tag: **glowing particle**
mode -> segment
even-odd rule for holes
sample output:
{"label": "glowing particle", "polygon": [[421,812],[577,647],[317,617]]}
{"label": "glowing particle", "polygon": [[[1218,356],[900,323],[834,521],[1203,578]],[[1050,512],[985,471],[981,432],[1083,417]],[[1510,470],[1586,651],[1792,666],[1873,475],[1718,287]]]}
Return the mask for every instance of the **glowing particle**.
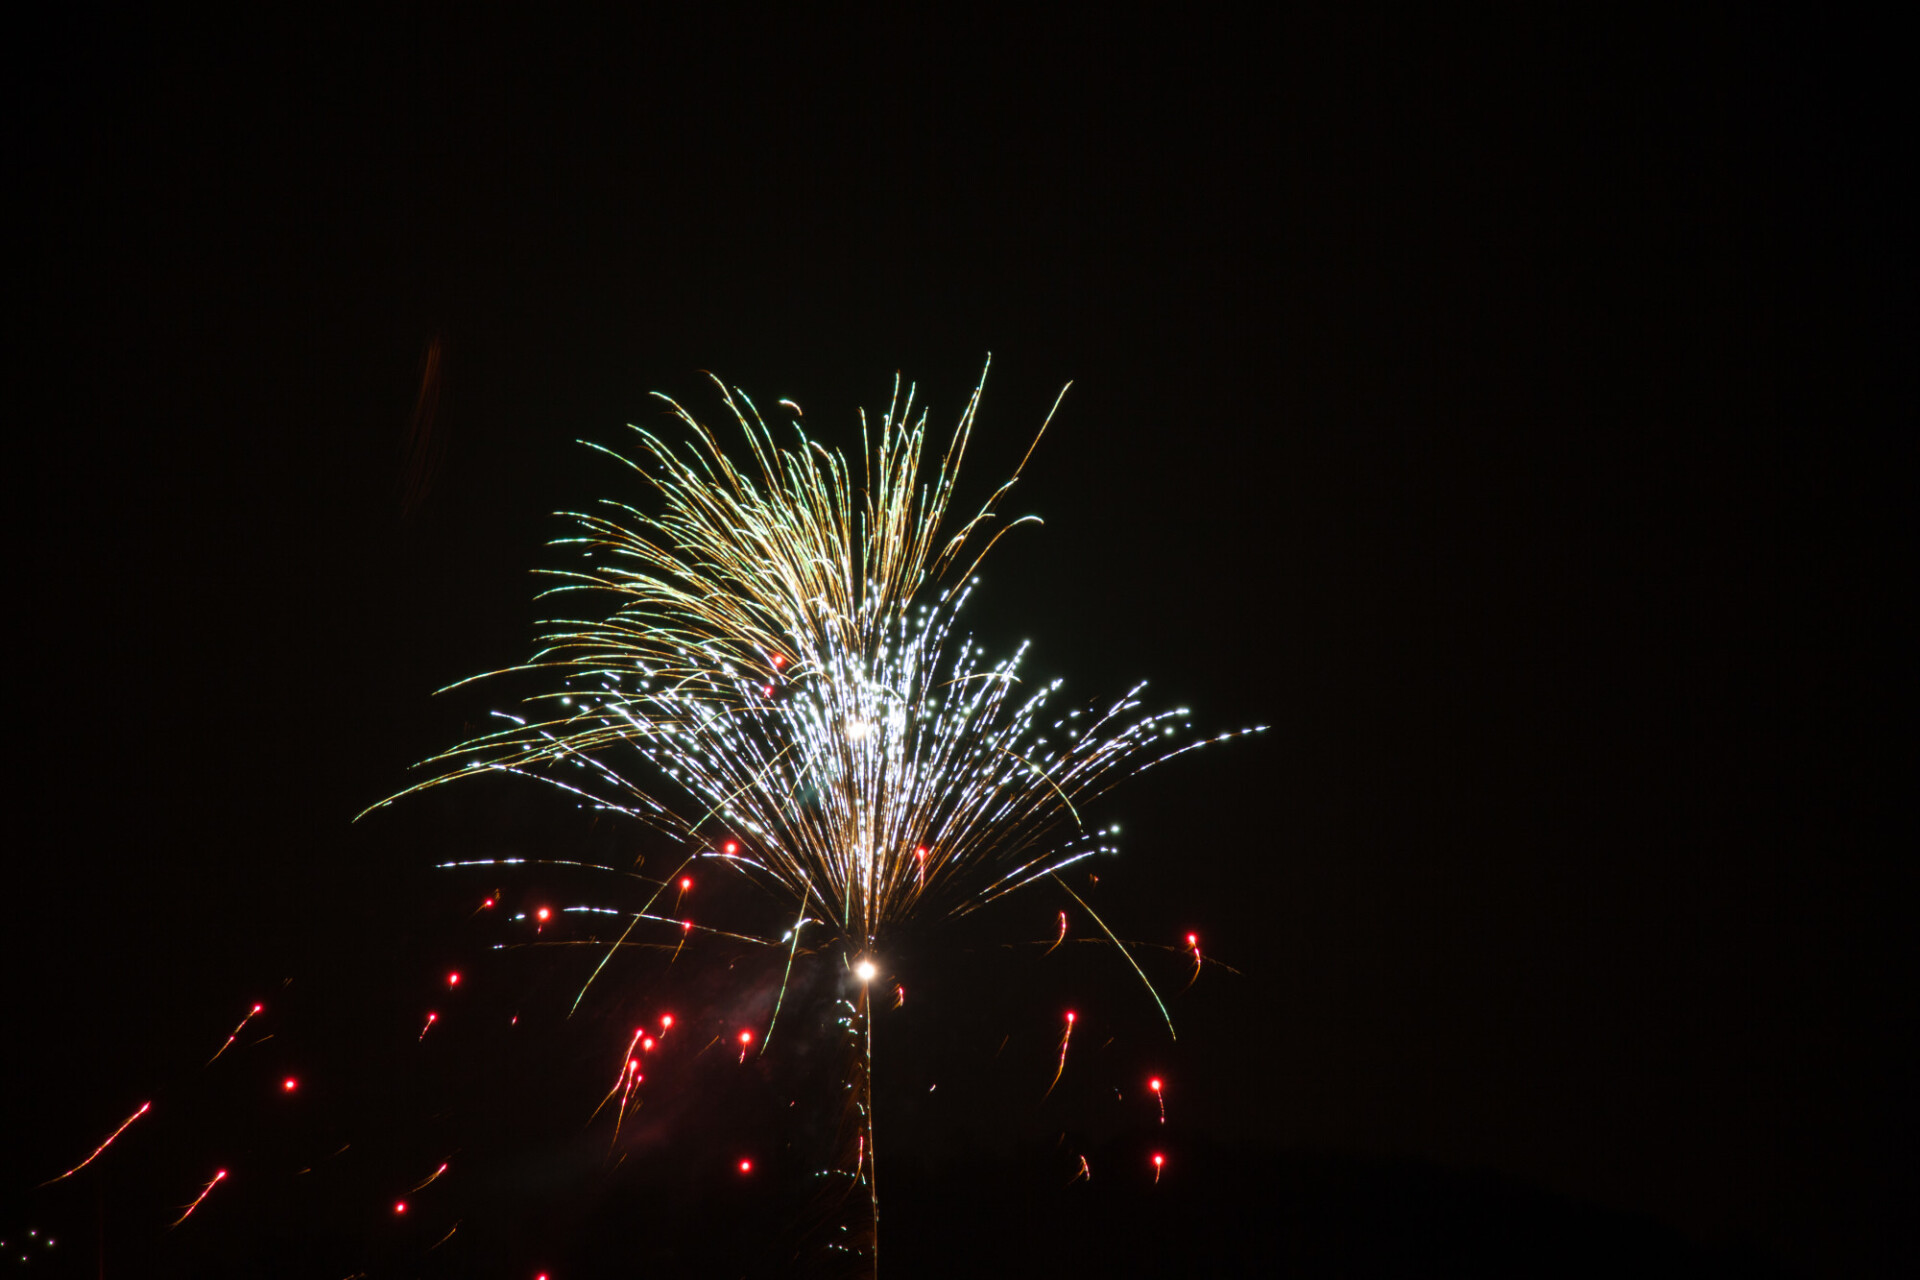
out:
{"label": "glowing particle", "polygon": [[259,1015],[263,1010],[263,1004],[255,1003],[237,1025],[220,1047],[208,1061],[207,1065],[218,1059],[236,1040],[241,1031],[253,1017]]}
{"label": "glowing particle", "polygon": [[535,915],[537,920],[544,923],[551,918],[551,908],[543,906],[536,910]]}
{"label": "glowing particle", "polygon": [[450,989],[457,987],[461,979],[461,975],[456,971],[448,972],[447,978],[447,982]]}
{"label": "glowing particle", "polygon": [[741,1174],[751,1174],[753,1167],[753,1162],[749,1159],[744,1158],[739,1161],[737,1166],[738,1170]]}
{"label": "glowing particle", "polygon": [[283,1091],[289,1093],[296,1091],[298,1084],[297,1078],[289,1076],[284,1079],[282,1083]]}
{"label": "glowing particle", "polygon": [[408,1210],[408,1204],[403,1200],[398,1200],[394,1202],[393,1209],[394,1214],[399,1215],[404,1215]]}
{"label": "glowing particle", "polygon": [[672,1014],[664,1014],[661,1019],[662,1031],[664,1036],[665,1031],[671,1028],[674,1022]]}
{"label": "glowing particle", "polygon": [[220,1169],[201,1191],[191,1204],[187,1206],[179,1218],[170,1224],[170,1228],[177,1227],[193,1214],[216,1186],[228,1176],[226,1169]]}
{"label": "glowing particle", "polygon": [[425,1036],[432,1027],[437,1021],[437,1012],[429,1011],[418,1039],[423,1042]]}
{"label": "glowing particle", "polygon": [[1157,1185],[1165,1163],[1165,1156],[1160,1153],[1155,1153],[1152,1157],[1152,1162],[1155,1174],[1154,1180]]}
{"label": "glowing particle", "polygon": [[1072,1031],[1076,1020],[1076,1013],[1070,1010],[1065,1013],[1065,1029],[1060,1043],[1058,1063],[1056,1073],[1043,1096],[1043,1099],[1051,1093],[1063,1073]]}
{"label": "glowing particle", "polygon": [[876,976],[877,968],[871,959],[862,958],[855,966],[855,973],[862,982],[869,982]]}
{"label": "glowing particle", "polygon": [[679,886],[682,893],[690,890],[692,886],[692,882],[690,877],[682,877]]}
{"label": "glowing particle", "polygon": [[736,841],[728,841],[723,845],[723,851],[729,855],[737,854],[739,846]]}
{"label": "glowing particle", "polygon": [[1154,1094],[1159,1105],[1160,1115],[1160,1121],[1163,1125],[1166,1120],[1164,1096],[1162,1092],[1163,1082],[1159,1077],[1153,1077],[1148,1082],[1148,1087]]}
{"label": "glowing particle", "polygon": [[46,1185],[63,1180],[85,1168],[97,1158],[132,1124],[149,1110],[152,1104],[148,1101],[144,1103],[117,1128],[85,1159],[73,1168],[42,1185]]}

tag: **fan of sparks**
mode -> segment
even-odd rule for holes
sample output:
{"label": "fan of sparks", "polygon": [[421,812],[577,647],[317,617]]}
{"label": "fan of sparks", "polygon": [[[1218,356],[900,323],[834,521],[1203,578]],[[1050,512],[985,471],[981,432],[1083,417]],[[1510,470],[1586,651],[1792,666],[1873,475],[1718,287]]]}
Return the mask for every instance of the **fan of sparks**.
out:
{"label": "fan of sparks", "polygon": [[[747,395],[714,380],[747,445],[739,464],[692,413],[662,396],[688,435],[679,445],[643,427],[626,454],[590,444],[625,464],[652,493],[642,504],[613,501],[568,516],[577,529],[555,542],[585,563],[557,571],[544,599],[597,606],[542,622],[539,650],[519,671],[558,678],[492,731],[426,762],[440,771],[410,792],[486,771],[529,775],[673,835],[692,858],[722,858],[798,907],[796,931],[815,925],[844,941],[850,960],[914,921],[962,915],[1112,847],[1114,828],[1091,829],[1081,818],[1086,803],[1129,775],[1215,740],[1190,735],[1186,710],[1142,712],[1140,685],[1109,705],[1056,710],[1060,682],[1023,679],[1026,646],[995,662],[955,627],[983,556],[1007,530],[1034,517],[996,524],[996,506],[1019,477],[1020,468],[967,519],[951,518],[959,471],[979,406],[984,374],[945,447],[930,457],[927,416],[898,382],[877,426],[862,412],[863,471],[808,436],[791,401],[790,443],[782,444]],[[681,923],[643,909],[634,920]]]}

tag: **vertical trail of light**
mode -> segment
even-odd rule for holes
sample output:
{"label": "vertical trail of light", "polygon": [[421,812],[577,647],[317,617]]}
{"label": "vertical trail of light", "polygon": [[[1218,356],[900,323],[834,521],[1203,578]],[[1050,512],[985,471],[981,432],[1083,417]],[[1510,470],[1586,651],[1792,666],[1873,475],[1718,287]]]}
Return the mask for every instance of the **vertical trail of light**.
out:
{"label": "vertical trail of light", "polygon": [[1065,1025],[1060,1042],[1058,1063],[1055,1074],[1043,1095],[1043,1099],[1050,1095],[1063,1073],[1069,1045],[1076,1018],[1075,1012],[1070,1010],[1065,1013]]}
{"label": "vertical trail of light", "polygon": [[1194,966],[1192,972],[1182,990],[1190,988],[1197,980],[1202,970],[1204,964],[1197,934],[1190,931],[1185,937],[1186,947],[1193,956]]}
{"label": "vertical trail of light", "polygon": [[87,1157],[71,1169],[40,1185],[44,1187],[71,1177],[87,1167],[111,1146],[129,1126],[148,1112],[152,1105],[150,1101],[144,1103],[124,1121]]}

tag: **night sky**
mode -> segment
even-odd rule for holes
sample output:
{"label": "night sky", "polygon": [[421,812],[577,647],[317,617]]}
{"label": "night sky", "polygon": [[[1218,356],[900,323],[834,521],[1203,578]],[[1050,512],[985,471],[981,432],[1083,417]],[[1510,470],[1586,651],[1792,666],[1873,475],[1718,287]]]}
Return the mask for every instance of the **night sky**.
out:
{"label": "night sky", "polygon": [[[1102,803],[1125,848],[1100,868],[1099,908],[1124,936],[1170,945],[1193,928],[1222,962],[1176,1004],[1177,1046],[1117,958],[1037,959],[1061,903],[1041,891],[913,960],[923,996],[877,1034],[899,1046],[882,1247],[900,1275],[1103,1268],[1108,1274],[1894,1274],[1910,1233],[1915,1142],[1910,856],[1892,836],[1893,789],[1915,763],[1891,665],[1910,612],[1911,381],[1911,302],[1896,298],[1894,96],[1852,37],[1719,15],[1645,25],[1510,12],[1472,26],[1300,12],[1256,22],[1108,16],[1073,25],[891,11],[859,21],[664,19],[600,26],[408,8],[374,23],[67,18],[6,52],[15,724],[0,1239],[40,1227],[64,1238],[23,1273],[190,1275],[772,1273],[792,1195],[722,1177],[732,1154],[781,1131],[739,1079],[689,1088],[656,1147],[617,1178],[578,1153],[579,1122],[616,1047],[557,1016],[575,987],[534,951],[474,971],[533,1010],[528,1038],[415,1041],[443,971],[486,955],[478,892],[575,894],[575,883],[463,880],[428,868],[457,856],[617,854],[646,840],[486,786],[351,822],[501,700],[434,688],[527,656],[555,511],[631,492],[618,468],[576,444],[664,421],[657,390],[716,420],[708,369],[849,450],[900,372],[947,426],[993,356],[963,496],[982,498],[1019,460],[1062,384],[1074,385],[1006,509],[1044,518],[999,544],[968,617],[978,636],[1089,703],[1139,681],[1210,729],[1271,728],[1145,776]],[[1063,999],[1111,1034],[1042,1105]],[[387,1206],[439,1149],[479,1171],[397,1226]],[[1168,1072],[1170,1177],[1146,1187],[1145,1070]],[[374,1154],[310,1194],[288,1170],[349,1140]],[[38,1192],[147,1098],[156,1108],[86,1175]],[[985,1082],[940,1111],[907,1084],[945,1066]],[[160,1228],[222,1164],[236,1172],[177,1233]],[[213,1069],[200,1066],[254,1000],[272,1008]],[[687,962],[686,999],[724,1006],[727,980]],[[1054,1176],[1066,1133],[1095,1161],[1090,1184]],[[423,1251],[455,1219],[484,1251]]]}

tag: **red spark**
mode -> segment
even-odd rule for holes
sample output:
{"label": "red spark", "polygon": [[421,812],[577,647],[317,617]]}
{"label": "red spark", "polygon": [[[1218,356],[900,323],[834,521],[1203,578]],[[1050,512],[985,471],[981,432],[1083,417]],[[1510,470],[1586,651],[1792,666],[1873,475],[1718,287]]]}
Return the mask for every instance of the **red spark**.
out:
{"label": "red spark", "polygon": [[429,1011],[427,1015],[425,1023],[418,1039],[423,1041],[425,1036],[431,1028],[437,1021],[437,1012]]}
{"label": "red spark", "polygon": [[407,1211],[407,1203],[403,1200],[397,1200],[393,1206],[393,1212],[397,1215],[404,1215]]}
{"label": "red spark", "polygon": [[739,845],[734,841],[727,841],[723,847],[723,851],[729,855],[737,853]]}
{"label": "red spark", "polygon": [[482,904],[483,909],[492,909],[496,904],[496,900],[492,897],[487,897]]}
{"label": "red spark", "polygon": [[537,919],[543,923],[550,919],[551,911],[550,907],[542,906],[537,909],[535,913]]}
{"label": "red spark", "polygon": [[652,1037],[648,1036],[643,1036],[641,1040],[641,1046],[644,1051],[649,1051],[653,1049],[656,1043]]}
{"label": "red spark", "polygon": [[753,1039],[753,1034],[750,1030],[742,1029],[738,1035],[738,1041],[742,1047],[741,1049],[740,1062],[744,1063],[747,1051]]}
{"label": "red spark", "polygon": [[151,1101],[144,1103],[117,1128],[84,1160],[73,1168],[44,1184],[43,1186],[63,1180],[82,1170],[100,1155],[134,1122],[150,1109]]}
{"label": "red spark", "polygon": [[227,1170],[220,1169],[203,1189],[190,1205],[186,1207],[181,1216],[172,1223],[170,1227],[177,1227],[193,1214],[210,1193],[215,1186],[227,1176]]}
{"label": "red spark", "polygon": [[692,886],[691,878],[683,876],[680,882],[680,888],[682,892],[690,890]]}
{"label": "red spark", "polygon": [[447,979],[449,989],[457,987],[461,979],[461,975],[456,971],[448,972]]}
{"label": "red spark", "polygon": [[741,1174],[751,1174],[753,1165],[751,1160],[742,1158],[738,1163],[738,1169]]}
{"label": "red spark", "polygon": [[1070,1010],[1065,1013],[1065,1028],[1060,1044],[1059,1059],[1055,1075],[1043,1095],[1043,1099],[1051,1093],[1063,1073],[1072,1031],[1076,1020],[1076,1014]]}
{"label": "red spark", "polygon": [[1164,1125],[1166,1118],[1164,1097],[1162,1093],[1163,1082],[1159,1077],[1149,1079],[1148,1086],[1156,1096],[1160,1111],[1160,1122]]}
{"label": "red spark", "polygon": [[786,661],[785,657],[779,654],[775,654],[772,659],[773,665],[777,667],[783,666]]}
{"label": "red spark", "polygon": [[447,1171],[449,1164],[444,1162],[413,1188],[409,1189],[409,1193],[416,1192],[431,1184]]}
{"label": "red spark", "polygon": [[297,1078],[289,1076],[284,1079],[282,1083],[283,1091],[289,1093],[294,1092],[298,1086]]}
{"label": "red spark", "polygon": [[235,1041],[248,1022],[263,1011],[263,1004],[255,1003],[241,1020],[216,1052],[208,1061],[207,1066],[219,1058]]}
{"label": "red spark", "polygon": [[1159,1181],[1160,1175],[1165,1163],[1165,1158],[1163,1154],[1159,1153],[1155,1153],[1151,1159],[1155,1169],[1155,1184]]}

